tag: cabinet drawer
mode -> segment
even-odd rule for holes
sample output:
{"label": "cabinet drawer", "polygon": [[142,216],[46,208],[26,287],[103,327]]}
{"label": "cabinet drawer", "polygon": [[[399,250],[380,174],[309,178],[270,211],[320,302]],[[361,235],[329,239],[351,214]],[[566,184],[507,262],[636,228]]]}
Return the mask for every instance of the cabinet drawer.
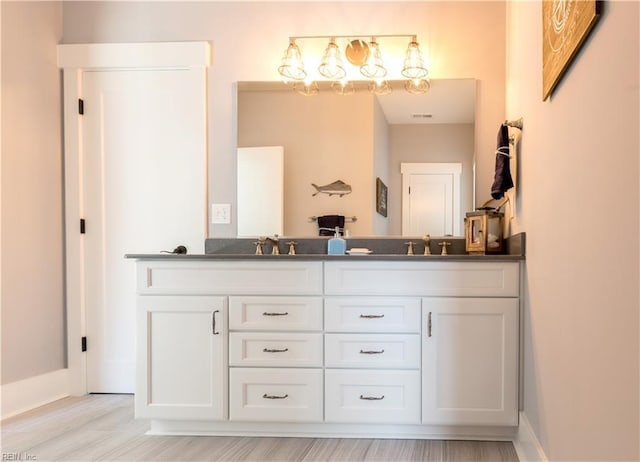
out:
{"label": "cabinet drawer", "polygon": [[398,332],[420,333],[421,301],[417,298],[393,297],[327,297],[325,301],[325,330],[331,332],[383,332],[388,333]]}
{"label": "cabinet drawer", "polygon": [[519,293],[519,262],[417,262],[388,262],[376,261],[358,262],[338,261],[340,262],[325,262],[325,295],[389,295],[458,296],[484,296],[517,297]]}
{"label": "cabinet drawer", "polygon": [[348,371],[328,369],[325,373],[325,388],[326,392],[325,415],[325,421],[332,422],[369,423],[373,422],[396,423],[420,423],[420,378],[419,371]]}
{"label": "cabinet drawer", "polygon": [[274,297],[252,296],[236,296],[229,299],[230,312],[229,321],[229,330],[310,331],[322,331],[322,297]]}
{"label": "cabinet drawer", "polygon": [[390,334],[325,334],[325,363],[327,367],[350,368],[418,369],[420,365],[420,351],[421,346],[419,334],[408,334],[404,335]]}
{"label": "cabinet drawer", "polygon": [[256,366],[271,367],[275,366],[292,367],[322,367],[323,355],[323,341],[321,333],[305,334],[263,332],[234,332],[229,334],[229,364],[235,366]]}
{"label": "cabinet drawer", "polygon": [[311,422],[321,422],[323,414],[322,410],[323,404],[322,369],[296,369],[230,368],[229,406],[230,410],[230,420],[243,421]]}
{"label": "cabinet drawer", "polygon": [[211,294],[232,295],[236,294],[265,295],[279,295],[283,294],[300,295],[322,295],[322,262],[286,261],[263,261],[249,260],[227,261],[196,261],[192,260],[176,261],[138,261],[137,268],[138,294],[181,294],[190,295]]}

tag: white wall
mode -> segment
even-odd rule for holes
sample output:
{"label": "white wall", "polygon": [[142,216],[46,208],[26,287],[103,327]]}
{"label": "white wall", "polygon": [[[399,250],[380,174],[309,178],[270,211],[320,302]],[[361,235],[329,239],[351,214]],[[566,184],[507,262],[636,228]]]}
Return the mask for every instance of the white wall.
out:
{"label": "white wall", "polygon": [[[481,190],[488,191],[493,180],[495,133],[504,116],[505,6],[503,2],[335,2],[255,2],[216,3],[212,2],[64,2],[64,43],[187,40],[210,40],[213,44],[213,64],[210,69],[209,86],[209,192],[210,202],[235,203],[235,81],[280,80],[276,70],[291,35],[362,34],[384,34],[415,33],[430,64],[432,78],[478,78],[476,147],[478,156],[478,183]],[[210,234],[216,236],[234,236],[234,225],[210,225]],[[388,75],[392,80],[400,75]]]}
{"label": "white wall", "polygon": [[66,363],[63,276],[63,230],[60,78],[56,63],[56,46],[62,36],[62,4],[58,2],[2,2],[2,204],[2,271],[2,385],[64,368]]}
{"label": "white wall", "polygon": [[601,460],[639,460],[639,293],[639,87],[639,2],[604,2],[605,13],[550,100],[542,102],[542,21],[540,1],[511,2],[508,7],[507,118],[525,118],[521,141],[519,203],[514,229],[527,231],[527,293],[525,310],[524,411],[550,461]]}

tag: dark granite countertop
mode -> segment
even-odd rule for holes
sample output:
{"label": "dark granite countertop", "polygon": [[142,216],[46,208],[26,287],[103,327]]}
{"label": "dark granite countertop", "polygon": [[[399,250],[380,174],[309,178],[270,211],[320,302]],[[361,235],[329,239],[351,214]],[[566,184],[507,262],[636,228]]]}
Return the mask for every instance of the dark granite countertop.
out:
{"label": "dark granite countertop", "polygon": [[288,255],[284,254],[280,255],[230,254],[189,254],[185,255],[163,254],[125,254],[126,258],[134,259],[157,260],[195,261],[200,260],[206,261],[235,260],[257,260],[272,261],[276,260],[289,261],[343,261],[347,260],[356,261],[438,261],[479,261],[483,262],[490,261],[520,261],[526,258],[520,255],[448,255],[444,256],[440,255],[415,255],[411,256],[394,254],[346,255],[306,254]]}
{"label": "dark granite countertop", "polygon": [[[169,254],[165,253],[149,254],[126,254],[125,258],[138,259],[208,260],[299,260],[322,261],[349,260],[359,261],[370,260],[393,261],[520,261],[525,259],[525,233],[519,233],[505,240],[505,254],[470,255],[465,252],[465,238],[453,237],[436,237],[431,239],[430,246],[431,255],[424,255],[424,242],[421,238],[407,237],[372,238],[347,238],[347,249],[356,248],[369,248],[373,253],[362,255],[326,255],[327,238],[280,238],[280,255],[271,255],[272,243],[265,244],[264,255],[255,255],[254,238],[210,238],[205,240],[205,254]],[[296,255],[288,255],[287,241],[296,240]],[[416,255],[406,255],[407,244],[410,240],[415,243],[414,251]],[[440,255],[442,241],[449,243],[447,255]]]}

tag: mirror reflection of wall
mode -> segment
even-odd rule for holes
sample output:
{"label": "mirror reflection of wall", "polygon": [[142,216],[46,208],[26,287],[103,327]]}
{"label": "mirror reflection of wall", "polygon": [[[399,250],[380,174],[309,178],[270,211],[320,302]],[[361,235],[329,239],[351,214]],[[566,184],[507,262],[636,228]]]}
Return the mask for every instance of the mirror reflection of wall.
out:
{"label": "mirror reflection of wall", "polygon": [[[328,90],[311,97],[301,96],[280,82],[238,83],[238,147],[269,146],[284,146],[284,236],[318,236],[317,223],[310,220],[311,216],[332,215],[356,216],[358,220],[345,226],[352,236],[402,235],[402,185],[400,164],[406,162],[461,162],[463,167],[461,207],[462,213],[473,208],[474,120],[475,106],[475,80],[471,79],[432,81],[432,90],[425,95],[403,94],[400,90],[386,96],[376,96],[364,91],[349,95],[335,95]],[[311,184],[326,185],[340,180],[351,186],[351,192],[341,197],[317,192]],[[388,187],[387,218],[376,212],[376,178],[380,178]]]}

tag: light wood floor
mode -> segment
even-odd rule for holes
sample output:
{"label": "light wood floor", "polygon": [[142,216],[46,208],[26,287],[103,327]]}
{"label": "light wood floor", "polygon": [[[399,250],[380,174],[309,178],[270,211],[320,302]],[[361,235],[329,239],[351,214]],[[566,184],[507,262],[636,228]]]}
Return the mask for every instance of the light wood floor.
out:
{"label": "light wood floor", "polygon": [[510,442],[350,439],[282,438],[156,436],[144,436],[149,424],[133,419],[133,397],[129,395],[90,395],[66,398],[2,422],[1,460],[40,461],[58,460],[73,461],[107,460],[114,461],[152,460],[157,461],[310,461],[435,461],[456,462],[461,461],[518,462],[517,454]]}

